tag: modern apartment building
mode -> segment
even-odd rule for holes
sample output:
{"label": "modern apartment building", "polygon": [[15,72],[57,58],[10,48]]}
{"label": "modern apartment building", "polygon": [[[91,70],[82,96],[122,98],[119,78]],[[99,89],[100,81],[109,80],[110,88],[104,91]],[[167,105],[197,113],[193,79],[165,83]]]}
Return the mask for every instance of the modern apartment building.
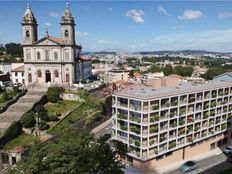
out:
{"label": "modern apartment building", "polygon": [[208,152],[230,141],[231,134],[228,128],[229,126],[228,120],[232,117],[232,82],[211,81],[204,84],[180,83],[175,87],[163,87],[159,89],[155,89],[151,87],[140,85],[132,85],[119,91],[115,91],[112,96],[113,103],[112,108],[113,115],[112,118],[113,125],[112,138],[119,140],[128,145],[129,151],[126,161],[130,163],[134,166],[146,170],[155,170],[175,162],[190,159],[194,156]]}

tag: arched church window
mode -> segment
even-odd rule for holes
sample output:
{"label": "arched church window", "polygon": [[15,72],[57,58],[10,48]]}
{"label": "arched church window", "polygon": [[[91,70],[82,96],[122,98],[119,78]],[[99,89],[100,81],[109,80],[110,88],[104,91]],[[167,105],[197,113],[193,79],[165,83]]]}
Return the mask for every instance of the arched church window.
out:
{"label": "arched church window", "polygon": [[59,73],[58,70],[55,70],[54,73],[55,78],[58,78],[59,77]]}
{"label": "arched church window", "polygon": [[40,60],[41,59],[41,55],[40,52],[37,52],[37,59]]}
{"label": "arched church window", "polygon": [[26,37],[30,37],[30,34],[28,30],[26,32]]}
{"label": "arched church window", "polygon": [[69,34],[68,30],[65,30],[65,37],[68,37],[69,35]]}
{"label": "arched church window", "polygon": [[54,52],[54,59],[57,60],[58,58],[58,53],[56,52]]}
{"label": "arched church window", "polygon": [[37,70],[37,75],[39,78],[42,77],[42,73],[41,70]]}

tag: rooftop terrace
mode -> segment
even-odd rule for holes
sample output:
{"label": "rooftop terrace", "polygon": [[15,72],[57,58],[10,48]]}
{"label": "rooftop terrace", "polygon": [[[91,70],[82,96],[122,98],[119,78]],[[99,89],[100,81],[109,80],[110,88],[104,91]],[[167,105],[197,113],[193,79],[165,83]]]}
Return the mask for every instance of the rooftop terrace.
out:
{"label": "rooftop terrace", "polygon": [[218,81],[216,81],[212,80],[214,81],[210,81],[203,83],[199,84],[187,82],[183,82],[179,83],[176,87],[163,87],[159,89],[156,89],[152,87],[143,85],[131,85],[125,88],[118,91],[115,91],[114,94],[119,96],[132,98],[143,99],[152,99],[156,98],[174,96],[172,95],[186,94],[200,91],[209,90],[226,87],[231,86],[232,88],[232,82]]}

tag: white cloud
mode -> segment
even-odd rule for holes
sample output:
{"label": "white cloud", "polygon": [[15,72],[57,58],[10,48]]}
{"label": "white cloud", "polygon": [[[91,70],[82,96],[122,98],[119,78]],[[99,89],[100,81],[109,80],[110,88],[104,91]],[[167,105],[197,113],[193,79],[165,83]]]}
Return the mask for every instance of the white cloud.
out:
{"label": "white cloud", "polygon": [[61,16],[61,14],[56,12],[49,12],[49,16],[52,17],[57,17]]}
{"label": "white cloud", "polygon": [[44,24],[49,27],[49,26],[53,25],[52,24],[48,22]]}
{"label": "white cloud", "polygon": [[98,40],[97,42],[100,44],[113,44],[115,42],[108,40]]}
{"label": "white cloud", "polygon": [[109,11],[113,11],[113,8],[108,8]]}
{"label": "white cloud", "polygon": [[140,23],[144,23],[143,15],[144,16],[145,15],[144,11],[137,9],[130,9],[132,10],[128,10],[125,15],[125,16],[130,18],[135,22]]}
{"label": "white cloud", "polygon": [[218,18],[220,19],[224,19],[230,17],[232,17],[232,12],[226,11],[223,12],[218,14]]}
{"label": "white cloud", "polygon": [[87,32],[78,32],[80,31],[76,32],[76,35],[80,37],[84,37],[89,35],[89,33]]}
{"label": "white cloud", "polygon": [[148,44],[149,45],[155,48],[152,49],[161,50],[173,50],[194,49],[200,49],[216,51],[230,51],[231,53],[232,43],[232,29],[228,30],[213,30],[205,31],[194,33],[184,33],[178,34],[174,33],[160,36],[157,37]]}
{"label": "white cloud", "polygon": [[201,17],[203,16],[201,15],[203,15],[201,11],[197,10],[185,10],[182,16],[177,17],[182,20],[190,20],[197,19]]}
{"label": "white cloud", "polygon": [[158,12],[167,16],[169,16],[169,15],[166,9],[165,8],[160,6],[160,7],[157,8],[157,10]]}

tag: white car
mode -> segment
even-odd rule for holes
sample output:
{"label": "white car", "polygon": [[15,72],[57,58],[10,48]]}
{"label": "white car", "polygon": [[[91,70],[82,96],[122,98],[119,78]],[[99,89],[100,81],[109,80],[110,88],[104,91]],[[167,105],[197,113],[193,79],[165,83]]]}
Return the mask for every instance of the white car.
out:
{"label": "white car", "polygon": [[224,148],[223,151],[226,155],[227,154],[232,153],[232,146],[228,146]]}

